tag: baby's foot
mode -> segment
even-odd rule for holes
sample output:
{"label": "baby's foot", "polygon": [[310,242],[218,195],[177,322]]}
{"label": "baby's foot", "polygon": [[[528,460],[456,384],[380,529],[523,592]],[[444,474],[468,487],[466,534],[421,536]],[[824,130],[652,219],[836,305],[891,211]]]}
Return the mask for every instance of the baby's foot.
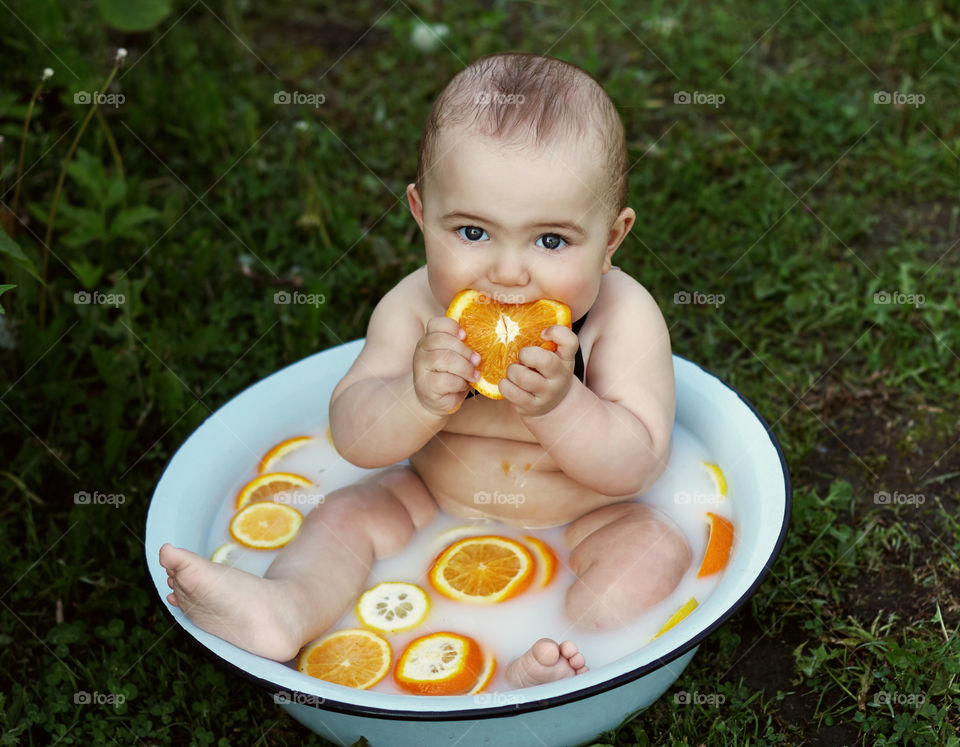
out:
{"label": "baby's foot", "polygon": [[529,650],[509,665],[504,673],[507,681],[513,688],[522,688],[554,681],[586,672],[585,659],[573,642],[568,640],[559,645],[551,639],[541,638]]}
{"label": "baby's foot", "polygon": [[168,571],[168,584],[174,592],[166,597],[170,603],[180,608],[198,627],[248,651],[278,661],[287,661],[296,656],[302,644],[294,610],[290,606],[297,596],[285,581],[264,578],[209,560],[188,550],[175,547],[167,543],[160,548],[160,563]]}

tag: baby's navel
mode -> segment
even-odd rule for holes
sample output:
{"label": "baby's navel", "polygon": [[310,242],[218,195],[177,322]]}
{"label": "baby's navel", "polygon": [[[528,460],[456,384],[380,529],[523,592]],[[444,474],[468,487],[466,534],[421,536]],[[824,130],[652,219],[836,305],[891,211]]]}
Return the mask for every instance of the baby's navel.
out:
{"label": "baby's navel", "polygon": [[509,462],[507,460],[503,460],[502,464],[502,468],[505,475],[509,475],[510,466]]}

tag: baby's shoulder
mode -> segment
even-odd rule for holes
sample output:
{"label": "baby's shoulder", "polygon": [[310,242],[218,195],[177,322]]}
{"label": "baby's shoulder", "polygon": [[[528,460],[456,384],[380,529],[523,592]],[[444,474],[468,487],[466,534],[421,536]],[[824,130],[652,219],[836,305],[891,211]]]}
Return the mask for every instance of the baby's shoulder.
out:
{"label": "baby's shoulder", "polygon": [[438,313],[438,306],[429,286],[426,265],[407,275],[382,297],[374,311],[374,315],[394,319],[401,317],[415,319],[425,325],[427,320]]}
{"label": "baby's shoulder", "polygon": [[609,322],[619,318],[627,318],[654,313],[659,315],[659,307],[650,292],[639,282],[631,276],[616,267],[612,267],[602,278],[598,297],[589,313],[591,321],[595,318]]}

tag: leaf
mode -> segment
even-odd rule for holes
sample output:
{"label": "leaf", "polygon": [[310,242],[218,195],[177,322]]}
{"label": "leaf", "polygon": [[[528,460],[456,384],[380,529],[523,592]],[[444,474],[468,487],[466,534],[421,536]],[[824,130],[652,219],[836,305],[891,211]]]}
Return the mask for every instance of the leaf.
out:
{"label": "leaf", "polygon": [[[0,286],[0,295],[11,289],[17,286],[10,284],[4,284]],[[0,316],[6,313],[4,308],[0,305]]]}
{"label": "leaf", "polygon": [[67,172],[87,193],[87,203],[99,205],[107,191],[107,176],[102,162],[84,149],[78,149],[74,158],[68,166]]}
{"label": "leaf", "polygon": [[158,220],[161,216],[160,212],[146,205],[142,205],[126,209],[117,214],[112,223],[110,229],[111,235],[138,239],[142,235],[134,228],[141,223],[152,220]]}
{"label": "leaf", "polygon": [[125,180],[116,177],[110,184],[104,199],[104,207],[110,207],[119,202],[125,197],[127,189]]}
{"label": "leaf", "polygon": [[24,253],[22,249],[4,230],[0,229],[0,255],[4,255],[8,257],[16,264],[24,269],[33,277],[37,280],[42,282],[38,273],[34,265],[31,261]]}
{"label": "leaf", "polygon": [[151,30],[168,16],[172,9],[168,0],[140,0],[133,2],[126,0],[97,0],[102,20],[107,24],[119,30],[131,32]]}
{"label": "leaf", "polygon": [[104,271],[102,267],[89,262],[84,258],[70,262],[70,266],[78,277],[82,287],[88,290],[93,290],[96,286]]}

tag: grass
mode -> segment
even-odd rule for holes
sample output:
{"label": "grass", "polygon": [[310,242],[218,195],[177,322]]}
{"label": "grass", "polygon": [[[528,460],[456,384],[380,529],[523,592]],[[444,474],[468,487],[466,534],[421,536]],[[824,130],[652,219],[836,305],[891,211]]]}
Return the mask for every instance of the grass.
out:
{"label": "grass", "polygon": [[[675,686],[654,706],[596,744],[958,744],[958,528],[957,310],[960,125],[954,96],[960,64],[960,17],[948,2],[601,3],[580,8],[540,3],[445,4],[252,4],[236,1],[175,4],[161,24],[145,32],[117,32],[84,6],[45,2],[4,9],[4,73],[0,83],[0,217],[25,259],[4,261],[2,306],[0,540],[3,544],[0,637],[2,744],[321,744],[258,689],[210,664],[165,618],[143,575],[143,526],[151,491],[173,451],[210,412],[260,377],[318,350],[361,336],[376,299],[422,261],[422,245],[401,198],[414,173],[420,127],[432,98],[465,61],[501,48],[546,52],[582,65],[602,81],[623,114],[632,158],[631,201],[640,218],[616,260],[659,299],[677,353],[703,364],[741,391],[771,423],[786,452],[795,490],[791,531],[770,576],[746,606],[705,643]],[[71,163],[54,226],[46,225],[63,159],[87,109],[73,98],[103,83],[119,45],[130,53],[113,89],[126,99],[90,121]],[[18,215],[9,212],[26,108],[46,66],[55,71],[31,116]],[[409,41],[417,16],[449,27],[444,43],[425,53]],[[284,289],[325,295],[318,308],[274,305],[273,293]],[[274,104],[279,90],[325,94],[317,108]],[[40,266],[40,238],[52,229],[46,290],[25,266]],[[725,97],[719,106],[673,103],[679,91]],[[882,91],[925,98],[917,106],[874,103]],[[76,504],[77,491],[115,496],[114,505]],[[723,297],[722,303],[675,304],[680,292]],[[46,326],[37,321],[41,292],[46,292]]]}

